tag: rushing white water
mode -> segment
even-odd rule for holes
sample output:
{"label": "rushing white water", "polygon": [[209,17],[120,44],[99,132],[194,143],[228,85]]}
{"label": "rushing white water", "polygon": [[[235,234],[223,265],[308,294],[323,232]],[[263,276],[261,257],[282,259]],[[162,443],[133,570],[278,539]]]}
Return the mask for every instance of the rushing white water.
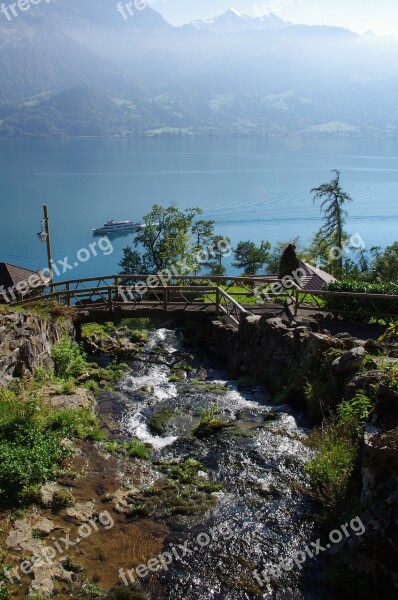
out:
{"label": "rushing white water", "polygon": [[[299,490],[305,486],[304,466],[312,454],[305,444],[305,431],[300,424],[300,416],[288,406],[274,407],[262,386],[240,390],[236,381],[229,380],[226,372],[212,368],[206,356],[185,350],[175,332],[162,329],[152,333],[142,356],[132,361],[130,370],[118,387],[127,400],[127,409],[121,422],[128,437],[137,438],[151,445],[162,460],[182,460],[189,458],[199,459],[208,471],[210,480],[222,483],[224,489],[217,493],[217,503],[211,511],[199,517],[178,517],[173,523],[174,528],[181,531],[180,542],[196,531],[206,531],[216,522],[230,522],[236,535],[226,545],[221,542],[184,559],[178,568],[162,575],[161,593],[158,584],[151,590],[157,599],[180,598],[187,600],[206,600],[210,598],[228,600],[257,600],[268,597],[245,592],[244,581],[253,582],[252,569],[277,564],[281,557],[292,553],[315,535],[310,502]],[[201,411],[213,405],[217,406],[217,415],[236,426],[199,439],[192,434],[193,427],[199,422]],[[299,574],[293,573],[277,582],[284,594],[276,596],[282,600],[302,600],[307,597],[302,591]],[[164,435],[156,435],[151,428],[151,419],[165,408],[173,415],[166,425]],[[243,585],[230,585],[236,574],[234,564],[239,566]],[[180,373],[181,381],[171,382],[169,377]],[[326,596],[311,596],[312,600],[326,600]],[[220,571],[226,575],[227,582],[218,576]],[[180,364],[185,364],[186,371],[177,369]]]}
{"label": "rushing white water", "polygon": [[[145,411],[149,405],[160,404],[177,396],[177,388],[175,384],[169,381],[170,368],[164,364],[154,364],[149,362],[144,363],[136,362],[135,367],[121,382],[119,388],[131,397],[136,391],[147,390],[149,402],[140,407],[137,402],[137,410],[127,415],[124,420],[124,429],[131,437],[135,437],[151,445],[156,449],[160,449],[172,444],[177,440],[176,436],[163,437],[152,434],[148,428],[146,421]],[[171,356],[179,350],[180,345],[174,333],[166,329],[160,329],[151,334],[144,352],[148,354],[156,347],[160,347]]]}

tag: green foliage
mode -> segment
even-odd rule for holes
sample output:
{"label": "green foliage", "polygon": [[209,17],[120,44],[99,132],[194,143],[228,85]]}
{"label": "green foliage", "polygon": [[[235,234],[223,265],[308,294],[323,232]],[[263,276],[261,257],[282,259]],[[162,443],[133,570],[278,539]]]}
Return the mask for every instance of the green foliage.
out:
{"label": "green foliage", "polygon": [[0,600],[8,600],[9,596],[9,581],[6,575],[6,570],[8,566],[8,565],[4,564],[0,559]]}
{"label": "green foliage", "polygon": [[346,237],[344,230],[345,218],[346,213],[343,208],[345,204],[351,202],[352,198],[348,194],[344,192],[340,184],[340,179],[341,173],[334,169],[335,176],[330,183],[323,184],[318,187],[311,190],[314,201],[321,200],[321,209],[323,213],[324,224],[319,232],[319,243],[326,242],[332,247],[335,246],[340,250],[340,257],[335,261],[337,268],[333,270],[334,274],[342,276],[343,268],[343,243]]}
{"label": "green foliage", "polygon": [[200,421],[192,430],[192,434],[197,437],[201,438],[214,433],[224,428],[234,427],[232,423],[224,421],[216,417],[218,410],[217,405],[213,404],[208,408],[201,410],[201,416]]}
{"label": "green foliage", "polygon": [[16,308],[23,312],[27,312],[35,315],[40,318],[59,322],[67,324],[76,318],[76,313],[73,307],[66,306],[56,301],[46,299],[27,304]]}
{"label": "green foliage", "polygon": [[358,465],[360,448],[360,442],[363,432],[363,428],[371,407],[371,401],[363,393],[359,393],[349,402],[344,402],[337,407],[337,418],[326,423],[322,430],[314,433],[310,436],[310,444],[315,448],[315,455],[306,468],[310,478],[310,487],[313,497],[320,502],[324,510],[324,515],[326,519],[341,508],[349,493],[352,482],[352,477]]}
{"label": "green foliage", "polygon": [[316,453],[314,458],[307,464],[306,469],[309,475],[311,492],[314,498],[319,501],[327,514],[334,511],[344,500],[348,491],[352,474],[354,470],[358,454],[356,445],[350,440],[343,437],[336,428],[331,425],[316,436],[312,436],[312,442],[316,448]]}
{"label": "green foliage", "polygon": [[225,253],[226,243],[230,248],[231,242],[229,238],[217,235],[217,236],[213,237],[210,244],[211,250],[208,261],[202,266],[210,272],[213,276],[224,276],[226,273],[226,269],[223,263],[223,259],[225,258],[226,251]]}
{"label": "green foliage", "polygon": [[83,373],[87,365],[85,357],[77,343],[71,340],[69,336],[64,335],[60,343],[52,348],[52,356],[54,363],[54,369],[55,375],[65,380],[72,378],[76,378]]}
{"label": "green foliage", "polygon": [[134,342],[143,344],[148,342],[149,336],[148,331],[144,329],[136,329],[131,332],[131,341]]}
{"label": "green foliage", "polygon": [[63,432],[51,430],[37,418],[36,413],[41,408],[37,402],[21,401],[27,405],[24,416],[21,411],[10,409],[9,402],[4,400],[0,402],[1,408],[5,408],[6,417],[0,416],[0,454],[2,458],[0,464],[0,501],[21,499],[31,486],[45,481],[53,476],[62,460],[69,456],[70,450],[62,441],[64,437]]}
{"label": "green foliage", "polygon": [[88,338],[95,336],[101,339],[107,338],[116,332],[116,326],[111,322],[103,324],[96,323],[92,323],[84,324],[82,328],[82,335],[83,339]]}
{"label": "green foliage", "polygon": [[222,485],[210,482],[207,478],[198,475],[200,472],[205,473],[206,471],[204,465],[195,459],[191,458],[188,458],[178,463],[171,463],[169,464],[163,463],[163,469],[166,471],[169,478],[181,482],[179,483],[194,485],[197,489],[210,493],[222,490]]}
{"label": "green foliage", "polygon": [[154,273],[168,268],[172,265],[177,266],[180,260],[185,260],[195,268],[196,264],[194,263],[190,251],[192,247],[191,233],[194,217],[202,212],[199,208],[193,208],[182,211],[174,206],[164,208],[158,205],[154,205],[150,213],[143,217],[145,225],[135,236],[135,246],[140,245],[144,251],[142,258],[142,267],[146,273]]}
{"label": "green foliage", "polygon": [[316,379],[312,382],[307,382],[305,386],[304,395],[306,401],[307,411],[310,418],[313,423],[318,423],[328,414],[335,403],[336,391],[332,385],[320,379]]}
{"label": "green foliage", "polygon": [[[192,230],[192,234],[195,240],[194,249],[194,253],[206,253],[211,246],[214,235],[214,221],[210,220],[199,220],[194,223]],[[195,274],[197,274],[200,269],[199,263],[195,268]]]}
{"label": "green foliage", "polygon": [[373,278],[387,283],[390,282],[398,282],[398,242],[395,242],[391,245],[386,247],[384,251],[380,252],[376,247],[374,250],[374,259],[370,268]]}
{"label": "green foliage", "polygon": [[20,384],[16,390],[0,389],[0,502],[4,502],[6,498],[11,501],[28,501],[32,496],[33,487],[46,481],[55,475],[62,461],[71,454],[71,444],[67,441],[77,437],[96,440],[101,440],[104,436],[97,419],[90,409],[81,408],[77,410],[67,409],[56,410],[41,402],[34,383],[31,387]]}
{"label": "green foliage", "polygon": [[96,441],[102,441],[105,437],[105,433],[101,430],[98,419],[90,408],[82,408],[76,409],[64,408],[63,410],[50,412],[48,419],[48,427],[55,431],[60,431],[70,438],[76,437]]}
{"label": "green foliage", "polygon": [[[347,311],[351,314],[350,319],[356,321],[365,322],[370,320],[372,315],[376,316],[376,311],[391,315],[398,315],[398,307],[394,307],[389,299],[376,299],[368,300],[360,298],[330,297],[326,297],[324,309],[332,312]],[[392,295],[390,294],[398,295],[398,283],[391,283],[379,284],[353,280],[341,280],[343,281],[331,282],[324,287],[325,291],[359,293],[363,294]],[[368,316],[366,313],[372,313]]]}
{"label": "green foliage", "polygon": [[340,404],[337,409],[337,413],[338,417],[337,424],[339,431],[347,437],[352,437],[354,441],[360,438],[363,432],[363,428],[372,407],[372,402],[365,394],[358,392],[354,398],[350,402],[345,401]]}
{"label": "green foliage", "polygon": [[152,447],[139,439],[135,439],[127,442],[119,442],[115,441],[107,442],[106,445],[107,450],[112,453],[118,452],[120,450],[125,450],[131,458],[140,458],[146,460],[150,458],[152,451]]}
{"label": "green foliage", "polygon": [[[128,246],[123,249],[123,257],[119,264],[122,270],[122,274],[134,275],[138,275],[144,272],[141,256],[138,251],[132,249],[132,248]],[[126,280],[126,285],[132,284],[131,280]]]}
{"label": "green foliage", "polygon": [[232,265],[234,268],[243,269],[245,276],[254,276],[261,270],[262,270],[269,257],[271,246],[269,242],[262,241],[259,247],[253,242],[248,241],[246,242],[239,242],[234,252],[235,261]]}

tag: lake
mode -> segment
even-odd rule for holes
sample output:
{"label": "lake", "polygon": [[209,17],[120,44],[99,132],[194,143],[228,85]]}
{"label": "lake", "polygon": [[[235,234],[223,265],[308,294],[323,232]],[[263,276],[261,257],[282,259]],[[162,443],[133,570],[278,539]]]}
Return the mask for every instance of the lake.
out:
{"label": "lake", "polygon": [[[205,217],[215,219],[218,234],[229,236],[234,244],[240,240],[269,241],[288,240],[298,235],[305,241],[320,227],[320,208],[312,203],[310,189],[331,179],[331,169],[342,170],[342,185],[355,201],[349,205],[348,231],[361,235],[368,247],[389,244],[397,239],[398,140],[304,139],[292,136],[286,139],[155,139],[118,140],[93,139],[26,141],[0,140],[0,190],[2,207],[0,261],[23,265],[32,269],[46,266],[45,245],[39,243],[36,234],[40,229],[43,202],[49,205],[54,260],[63,260],[67,255],[71,264],[75,263],[78,250],[92,243],[92,228],[100,226],[107,218],[141,220],[155,202],[164,206],[174,203],[181,208],[198,206],[205,211]],[[123,247],[132,242],[133,234],[112,240],[114,251],[106,256],[102,252],[67,273],[63,279],[117,273]]]}

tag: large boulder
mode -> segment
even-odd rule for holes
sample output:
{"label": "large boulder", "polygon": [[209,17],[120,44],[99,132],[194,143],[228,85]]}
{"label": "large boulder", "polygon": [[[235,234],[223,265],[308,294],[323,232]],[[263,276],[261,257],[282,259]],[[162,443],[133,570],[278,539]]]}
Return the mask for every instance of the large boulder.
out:
{"label": "large boulder", "polygon": [[340,357],[334,360],[332,364],[332,370],[336,376],[341,376],[351,372],[355,370],[361,366],[367,353],[363,347],[357,347],[348,351]]}

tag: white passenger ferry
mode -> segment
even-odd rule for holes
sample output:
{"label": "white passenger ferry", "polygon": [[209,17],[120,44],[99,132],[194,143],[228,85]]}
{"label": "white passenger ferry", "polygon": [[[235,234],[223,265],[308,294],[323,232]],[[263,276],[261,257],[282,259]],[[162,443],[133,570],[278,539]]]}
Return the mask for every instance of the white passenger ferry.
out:
{"label": "white passenger ferry", "polygon": [[109,220],[101,227],[93,229],[93,235],[109,235],[113,234],[134,232],[143,227],[143,223],[135,223],[131,221],[126,220],[122,221],[118,221],[111,219],[113,220]]}

